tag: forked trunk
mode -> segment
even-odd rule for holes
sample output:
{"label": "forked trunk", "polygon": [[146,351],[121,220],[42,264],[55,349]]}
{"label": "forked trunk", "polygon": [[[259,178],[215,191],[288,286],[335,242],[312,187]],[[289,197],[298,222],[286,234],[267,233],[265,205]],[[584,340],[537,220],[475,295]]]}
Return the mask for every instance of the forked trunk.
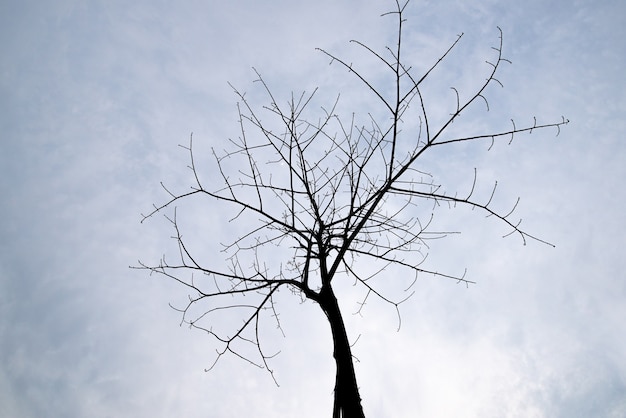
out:
{"label": "forked trunk", "polygon": [[333,418],[364,418],[354,367],[351,350],[342,316],[338,304],[337,299],[329,285],[320,293],[319,304],[326,315],[330,323],[333,339],[334,353],[333,353],[336,363],[336,378],[334,398]]}

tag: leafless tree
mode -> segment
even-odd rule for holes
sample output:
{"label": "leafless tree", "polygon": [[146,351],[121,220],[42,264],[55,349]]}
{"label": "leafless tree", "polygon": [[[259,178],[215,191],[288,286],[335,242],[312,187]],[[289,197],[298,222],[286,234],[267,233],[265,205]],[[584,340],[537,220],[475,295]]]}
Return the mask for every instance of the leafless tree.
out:
{"label": "leafless tree", "polygon": [[[379,53],[360,41],[351,41],[379,63],[387,75],[387,85],[378,86],[359,69],[324,49],[318,51],[354,76],[376,101],[383,112],[369,112],[361,124],[357,116],[341,117],[336,112],[340,97],[319,112],[317,120],[307,116],[317,91],[293,96],[283,106],[259,72],[257,81],[270,103],[257,109],[237,88],[240,135],[224,153],[213,152],[221,184],[207,186],[199,175],[191,139],[187,147],[194,184],[190,190],[178,194],[165,188],[170,198],[143,218],[171,209],[166,215],[174,229],[179,252],[175,263],[164,258],[156,265],[140,263],[139,267],[186,285],[190,293],[187,305],[180,308],[183,322],[212,336],[221,344],[215,361],[228,352],[273,373],[267,362],[274,354],[265,352],[260,331],[262,321],[274,321],[280,327],[274,301],[279,290],[285,288],[318,305],[327,317],[332,333],[336,374],[333,417],[364,417],[350,345],[334,287],[338,280],[352,280],[364,289],[363,304],[370,296],[379,298],[397,309],[411,294],[410,287],[400,299],[388,296],[372,279],[392,268],[405,269],[413,278],[424,273],[472,284],[464,275],[425,269],[423,263],[428,247],[426,241],[446,234],[431,229],[433,205],[467,206],[496,218],[511,229],[509,235],[546,243],[522,229],[513,215],[517,203],[504,213],[492,208],[495,185],[489,199],[475,197],[476,173],[470,189],[459,195],[447,193],[437,184],[433,175],[419,170],[423,159],[434,149],[455,147],[458,143],[479,142],[512,141],[517,134],[553,127],[557,135],[567,120],[518,126],[512,121],[509,129],[465,136],[452,134],[450,127],[471,105],[490,109],[485,94],[489,86],[502,84],[496,77],[501,66],[509,62],[502,54],[502,31],[493,52],[485,79],[469,94],[463,95],[453,86],[455,100],[444,120],[431,118],[423,94],[423,84],[441,65],[461,39],[462,33],[429,69],[417,77],[403,58],[404,12],[408,2],[396,2],[394,11],[382,15],[397,19],[397,44]],[[225,206],[233,215],[229,221],[250,228],[223,246],[228,268],[205,264],[183,237],[174,207],[181,201],[203,197]],[[216,317],[227,311],[244,318],[235,329],[228,332],[214,328]],[[279,264],[267,265],[268,249],[286,256]],[[378,266],[366,272],[355,263],[359,259],[368,259],[367,267]],[[429,208],[426,217],[415,216],[416,208]]]}

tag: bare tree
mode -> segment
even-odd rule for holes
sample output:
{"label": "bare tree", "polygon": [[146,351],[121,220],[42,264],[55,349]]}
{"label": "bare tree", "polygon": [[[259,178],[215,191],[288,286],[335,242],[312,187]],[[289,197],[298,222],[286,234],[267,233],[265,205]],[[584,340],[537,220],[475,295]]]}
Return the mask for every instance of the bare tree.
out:
{"label": "bare tree", "polygon": [[[501,85],[496,76],[502,64],[510,62],[502,56],[502,33],[498,27],[500,36],[485,79],[467,96],[452,87],[456,98],[444,120],[432,118],[422,93],[424,83],[459,43],[462,33],[429,69],[417,77],[402,57],[404,12],[408,2],[396,1],[396,9],[383,15],[397,18],[397,44],[379,53],[360,41],[352,41],[381,65],[387,75],[387,85],[378,86],[360,70],[328,51],[319,50],[333,62],[348,70],[375,99],[385,116],[379,118],[370,111],[362,124],[357,117],[342,118],[336,112],[339,98],[318,113],[318,118],[307,117],[317,91],[294,96],[284,105],[274,97],[272,90],[258,72],[256,81],[267,96],[269,105],[257,109],[237,88],[240,137],[230,141],[230,150],[213,154],[221,180],[219,185],[207,187],[199,174],[191,139],[187,147],[194,183],[190,190],[177,194],[164,187],[170,198],[145,216],[144,220],[167,209],[179,250],[176,262],[163,259],[156,266],[141,263],[139,267],[181,283],[190,291],[188,304],[180,308],[183,322],[214,337],[221,345],[215,361],[228,352],[273,373],[267,362],[274,355],[265,352],[261,340],[261,322],[269,320],[280,326],[274,303],[278,291],[283,288],[316,303],[327,317],[332,333],[336,374],[333,417],[364,417],[348,336],[334,289],[337,280],[351,279],[364,289],[363,305],[369,297],[376,297],[391,305],[399,313],[398,306],[411,295],[410,287],[400,299],[389,296],[372,280],[392,268],[405,269],[413,278],[424,273],[473,284],[462,274],[439,272],[423,267],[428,239],[445,236],[444,232],[433,231],[431,226],[433,207],[441,204],[468,206],[498,219],[525,243],[528,239],[545,242],[521,229],[519,221],[512,218],[517,203],[504,213],[492,208],[495,185],[489,199],[475,197],[476,173],[471,188],[461,195],[445,193],[431,174],[420,171],[421,162],[432,150],[468,142],[512,141],[517,134],[551,127],[558,133],[567,120],[541,124],[535,119],[532,124],[520,128],[511,120],[510,129],[458,137],[449,127],[472,105],[490,109],[484,93],[490,85]],[[250,228],[223,246],[228,268],[206,265],[184,239],[174,208],[179,201],[204,197],[227,207],[234,216],[228,221]],[[227,332],[215,329],[215,318],[225,310],[243,318],[237,328]],[[268,249],[286,256],[279,264],[267,265]],[[368,259],[367,266],[378,265],[374,270],[365,271],[356,264],[357,259]],[[426,217],[415,216],[416,207],[429,209]],[[257,223],[251,225],[242,219],[249,216]]]}

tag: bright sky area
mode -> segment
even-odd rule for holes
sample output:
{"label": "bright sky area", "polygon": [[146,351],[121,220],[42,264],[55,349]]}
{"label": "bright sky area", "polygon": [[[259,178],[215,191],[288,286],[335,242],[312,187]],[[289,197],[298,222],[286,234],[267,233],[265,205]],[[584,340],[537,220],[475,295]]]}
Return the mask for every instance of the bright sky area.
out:
{"label": "bright sky area", "polygon": [[[184,302],[188,291],[166,280],[127,268],[138,261],[155,262],[172,247],[170,226],[160,216],[140,225],[141,214],[167,198],[160,181],[182,190],[192,184],[185,153],[176,145],[187,143],[191,131],[200,150],[222,149],[237,132],[236,98],[227,81],[256,98],[252,65],[259,70],[284,102],[290,93],[321,86],[328,98],[343,90],[342,103],[348,111],[367,112],[348,85],[350,75],[314,50],[319,46],[357,63],[364,52],[347,43],[359,38],[378,50],[393,40],[395,20],[379,16],[393,7],[391,1],[180,1],[8,1],[0,3],[0,133],[0,417],[330,417],[334,374],[330,332],[322,312],[312,303],[300,304],[286,292],[278,307],[286,336],[269,334],[268,344],[282,352],[272,362],[280,388],[267,373],[233,357],[224,357],[212,372],[203,371],[215,360],[216,342],[201,332],[179,327],[180,315],[167,305]],[[441,223],[463,232],[433,244],[427,266],[456,274],[467,268],[472,287],[425,276],[414,285],[415,295],[401,307],[402,327],[398,333],[394,309],[375,301],[358,316],[353,314],[360,289],[342,286],[344,312],[354,351],[365,412],[368,417],[626,417],[626,279],[624,271],[626,180],[625,2],[608,0],[542,1],[414,1],[408,8],[406,59],[416,69],[432,63],[462,32],[466,35],[443,67],[432,107],[455,105],[451,85],[465,92],[484,79],[501,26],[504,34],[504,56],[512,61],[498,77],[505,87],[487,92],[492,112],[466,122],[468,129],[507,127],[512,116],[517,124],[558,121],[562,115],[572,120],[557,137],[554,130],[538,131],[496,144],[489,152],[486,143],[438,154],[428,163],[442,178],[459,179],[461,194],[476,169],[486,190],[497,180],[502,206],[522,197],[516,213],[528,231],[557,246],[501,237],[509,231],[481,213],[443,209],[437,212]],[[227,210],[200,201],[191,213],[207,230],[207,247],[228,237]]]}

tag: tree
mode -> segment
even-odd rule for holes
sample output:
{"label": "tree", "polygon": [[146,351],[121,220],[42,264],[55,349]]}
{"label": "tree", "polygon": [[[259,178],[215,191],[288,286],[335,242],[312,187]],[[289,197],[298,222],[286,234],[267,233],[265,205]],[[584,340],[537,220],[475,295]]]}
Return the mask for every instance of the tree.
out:
{"label": "tree", "polygon": [[[409,2],[395,2],[395,10],[382,16],[394,16],[397,22],[397,43],[380,53],[360,41],[352,41],[381,65],[388,77],[386,86],[375,82],[360,69],[325,50],[318,51],[353,75],[377,102],[379,109],[370,111],[363,121],[353,114],[348,119],[337,114],[339,96],[315,118],[309,115],[318,91],[293,96],[282,106],[258,71],[256,80],[270,104],[259,108],[235,87],[241,134],[224,153],[213,152],[220,185],[207,187],[199,172],[191,138],[187,147],[194,184],[189,191],[176,194],[164,186],[169,198],[143,218],[172,209],[165,217],[172,223],[179,252],[176,263],[162,259],[158,264],[137,266],[185,285],[191,293],[187,304],[179,309],[184,323],[208,333],[222,344],[215,361],[228,352],[273,373],[267,361],[274,355],[264,352],[260,330],[265,320],[272,320],[281,328],[274,301],[281,288],[317,304],[327,317],[332,333],[336,371],[333,417],[364,417],[349,341],[335,290],[337,281],[351,279],[365,290],[361,305],[374,296],[393,306],[400,318],[399,305],[410,297],[410,290],[400,298],[389,297],[373,280],[393,267],[410,272],[414,284],[418,275],[428,274],[469,284],[473,282],[458,274],[428,270],[423,266],[428,239],[441,238],[447,233],[431,229],[434,207],[444,204],[468,206],[498,219],[525,242],[529,239],[548,243],[520,228],[520,221],[511,219],[517,204],[503,213],[492,207],[495,185],[488,200],[475,196],[476,170],[471,188],[462,195],[443,192],[432,174],[421,171],[422,162],[432,150],[456,146],[460,143],[480,142],[511,141],[518,134],[551,127],[558,133],[567,120],[541,124],[536,121],[520,128],[512,121],[509,129],[462,136],[450,126],[475,105],[490,109],[485,90],[492,85],[502,85],[496,76],[502,64],[511,62],[502,56],[502,30],[490,64],[488,76],[466,97],[453,86],[455,100],[450,113],[441,120],[430,116],[423,92],[424,83],[459,43],[462,33],[429,69],[417,77],[403,58],[404,11]],[[226,206],[234,215],[229,221],[247,229],[224,245],[226,268],[206,264],[188,244],[176,216],[177,203],[201,197]],[[215,328],[215,318],[227,311],[242,318],[241,324],[229,333]],[[379,266],[373,271],[363,271],[355,261],[364,258]],[[283,255],[281,264],[269,266],[264,260]],[[415,216],[416,208],[425,209],[425,215]]]}

